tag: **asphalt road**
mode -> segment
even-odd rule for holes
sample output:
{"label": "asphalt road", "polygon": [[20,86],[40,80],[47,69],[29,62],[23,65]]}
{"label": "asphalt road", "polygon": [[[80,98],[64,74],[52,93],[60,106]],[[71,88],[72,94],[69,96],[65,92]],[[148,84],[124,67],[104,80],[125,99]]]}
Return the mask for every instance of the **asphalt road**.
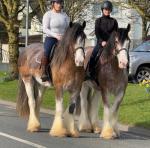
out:
{"label": "asphalt road", "polygon": [[13,106],[8,105],[0,104],[0,148],[30,148],[34,147],[43,148],[150,148],[150,137],[146,136],[141,136],[139,133],[139,135],[129,132],[122,131],[121,133],[121,137],[119,139],[111,140],[106,140],[100,139],[98,134],[82,133],[81,132],[80,138],[58,138],[49,136],[49,130],[53,120],[53,115],[45,113],[41,113],[41,121],[42,129],[38,132],[34,133],[30,133],[26,131],[26,126],[27,122],[25,119],[19,118],[17,114],[16,115],[15,107]]}

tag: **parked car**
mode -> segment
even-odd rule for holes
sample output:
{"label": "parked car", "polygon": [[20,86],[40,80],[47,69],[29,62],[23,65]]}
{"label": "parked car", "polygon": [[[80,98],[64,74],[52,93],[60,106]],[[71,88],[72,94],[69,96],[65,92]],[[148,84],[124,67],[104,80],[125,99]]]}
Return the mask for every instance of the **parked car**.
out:
{"label": "parked car", "polygon": [[129,52],[130,61],[129,64],[129,79],[135,80],[135,81],[139,83],[143,81],[144,80],[150,80],[150,40],[149,40],[145,42],[144,42]]}

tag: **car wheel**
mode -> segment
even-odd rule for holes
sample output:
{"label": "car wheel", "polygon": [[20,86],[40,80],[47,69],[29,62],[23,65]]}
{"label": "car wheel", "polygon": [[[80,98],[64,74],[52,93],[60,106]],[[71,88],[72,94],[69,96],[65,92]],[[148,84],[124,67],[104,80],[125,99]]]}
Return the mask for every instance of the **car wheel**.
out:
{"label": "car wheel", "polygon": [[139,68],[139,69],[136,75],[136,79],[138,83],[142,82],[144,80],[150,80],[150,68],[146,67],[143,67]]}

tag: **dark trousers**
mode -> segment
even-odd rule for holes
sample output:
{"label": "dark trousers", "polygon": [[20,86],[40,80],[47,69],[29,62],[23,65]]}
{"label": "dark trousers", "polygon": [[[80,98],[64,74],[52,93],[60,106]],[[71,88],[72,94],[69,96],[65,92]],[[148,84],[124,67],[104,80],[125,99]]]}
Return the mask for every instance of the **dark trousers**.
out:
{"label": "dark trousers", "polygon": [[98,44],[96,44],[96,46],[94,48],[90,58],[88,67],[90,76],[93,77],[95,77],[95,74],[96,70],[95,72],[96,65],[98,61],[100,53],[101,53],[102,47]]}
{"label": "dark trousers", "polygon": [[52,37],[47,37],[45,38],[44,47],[44,53],[47,58],[49,58],[49,57],[51,53],[52,48],[58,41],[56,38]]}

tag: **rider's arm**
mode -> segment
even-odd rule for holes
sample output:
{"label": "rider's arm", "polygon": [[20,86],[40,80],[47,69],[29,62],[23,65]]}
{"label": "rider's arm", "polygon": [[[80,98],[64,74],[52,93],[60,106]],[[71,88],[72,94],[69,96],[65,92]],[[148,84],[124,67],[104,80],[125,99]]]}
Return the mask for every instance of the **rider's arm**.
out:
{"label": "rider's arm", "polygon": [[117,31],[118,29],[118,23],[116,19],[114,19],[115,23],[114,21],[114,30]]}
{"label": "rider's arm", "polygon": [[43,32],[47,34],[46,35],[54,37],[56,37],[56,34],[51,31],[50,28],[50,18],[51,20],[50,13],[48,12],[46,12],[43,17]]}
{"label": "rider's arm", "polygon": [[70,19],[66,13],[65,14],[66,18],[65,16],[67,26],[68,28],[70,21]]}
{"label": "rider's arm", "polygon": [[102,33],[100,26],[100,19],[97,19],[95,22],[95,34],[98,42],[101,46],[101,44],[103,40],[101,37],[101,31]]}

